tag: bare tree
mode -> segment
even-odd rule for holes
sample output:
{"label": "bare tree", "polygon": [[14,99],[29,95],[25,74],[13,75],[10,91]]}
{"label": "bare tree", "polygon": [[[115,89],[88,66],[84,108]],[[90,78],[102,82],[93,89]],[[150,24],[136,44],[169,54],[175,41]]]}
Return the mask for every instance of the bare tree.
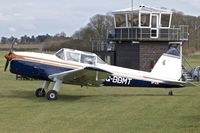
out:
{"label": "bare tree", "polygon": [[96,15],[91,18],[89,23],[85,27],[80,29],[80,30],[75,32],[72,37],[75,39],[80,39],[85,41],[89,43],[92,40],[105,40],[107,36],[107,31],[112,28],[113,28],[113,24],[114,25],[112,16],[108,15],[100,15],[98,14]]}

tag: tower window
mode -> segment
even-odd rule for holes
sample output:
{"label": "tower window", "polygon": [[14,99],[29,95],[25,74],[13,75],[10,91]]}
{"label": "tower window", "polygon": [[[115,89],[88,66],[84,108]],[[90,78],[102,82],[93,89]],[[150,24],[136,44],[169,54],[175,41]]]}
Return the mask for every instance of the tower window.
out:
{"label": "tower window", "polygon": [[117,14],[115,15],[116,27],[126,27],[126,18],[125,14]]}
{"label": "tower window", "polygon": [[170,18],[170,14],[162,14],[161,17],[161,23],[162,27],[169,27]]}
{"label": "tower window", "polygon": [[141,26],[148,27],[150,26],[150,14],[148,14],[142,13],[141,16]]}
{"label": "tower window", "polygon": [[128,14],[128,26],[131,27],[138,26],[138,14],[134,13],[132,14]]}

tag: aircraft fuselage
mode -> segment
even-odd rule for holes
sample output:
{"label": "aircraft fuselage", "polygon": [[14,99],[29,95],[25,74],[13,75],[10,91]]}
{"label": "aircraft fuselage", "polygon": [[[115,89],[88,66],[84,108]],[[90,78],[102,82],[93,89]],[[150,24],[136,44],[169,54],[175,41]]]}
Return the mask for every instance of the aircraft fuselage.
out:
{"label": "aircraft fuselage", "polygon": [[[23,75],[28,77],[42,80],[51,81],[51,79],[49,79],[49,75],[55,74],[56,73],[60,73],[66,71],[68,71],[87,66],[84,64],[80,63],[76,63],[74,64],[71,62],[56,60],[54,59],[54,55],[49,55],[45,54],[39,55],[34,53],[32,54],[37,56],[32,56],[28,57],[22,54],[16,55],[19,53],[16,53],[14,58],[11,61],[10,67],[10,71],[15,74]],[[98,63],[95,67],[97,67],[102,68],[107,71],[111,71],[113,74],[107,77],[103,83],[102,85],[107,86],[120,86],[141,87],[181,87],[182,85],[178,83],[177,84],[173,84],[165,83],[165,81],[158,79],[154,79],[152,80],[149,72],[144,72],[130,69],[126,68],[119,67],[106,64],[104,65],[99,65],[98,67]],[[41,58],[38,57],[40,56]]]}

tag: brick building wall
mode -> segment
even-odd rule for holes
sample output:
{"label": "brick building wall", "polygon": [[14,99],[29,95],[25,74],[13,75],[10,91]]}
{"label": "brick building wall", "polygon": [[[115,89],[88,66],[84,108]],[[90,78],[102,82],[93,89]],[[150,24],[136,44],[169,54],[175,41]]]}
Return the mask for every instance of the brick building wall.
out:
{"label": "brick building wall", "polygon": [[141,42],[140,45],[140,50],[139,54],[140,53],[139,57],[140,61],[139,64],[140,70],[147,71],[151,71],[151,69],[152,69],[154,65],[163,53],[167,51],[169,46],[168,42]]}
{"label": "brick building wall", "polygon": [[116,44],[116,54],[115,59],[116,57],[116,63],[115,65],[128,68],[140,70],[147,71],[151,71],[152,68],[157,61],[163,53],[167,51],[169,44],[168,46],[168,42],[154,42],[150,41],[152,42],[142,42],[134,44],[130,43],[124,43]]}
{"label": "brick building wall", "polygon": [[128,68],[145,71],[149,71],[150,72],[154,65],[163,53],[167,51],[169,46],[168,42],[164,41],[150,41],[152,42],[145,41],[137,43],[127,42],[116,43],[115,46],[115,51],[110,52],[106,51],[94,52],[98,55],[104,60],[106,61],[106,57],[110,56],[110,60],[109,64],[110,64],[123,67]]}
{"label": "brick building wall", "polygon": [[121,44],[116,44],[115,49],[116,47],[116,63],[115,65],[123,67],[135,69],[139,69],[139,44],[125,43],[119,43]]}

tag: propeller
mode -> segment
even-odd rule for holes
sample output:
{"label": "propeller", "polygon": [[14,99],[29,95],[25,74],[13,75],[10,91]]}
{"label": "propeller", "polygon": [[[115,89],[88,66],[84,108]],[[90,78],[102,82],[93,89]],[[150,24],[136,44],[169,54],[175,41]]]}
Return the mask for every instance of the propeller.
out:
{"label": "propeller", "polygon": [[8,54],[5,55],[6,61],[5,68],[4,69],[4,73],[6,71],[8,66],[11,59],[11,56],[13,52],[14,43],[12,43],[11,47]]}
{"label": "propeller", "polygon": [[5,73],[9,64],[9,60],[7,60],[5,66],[4,71]]}

